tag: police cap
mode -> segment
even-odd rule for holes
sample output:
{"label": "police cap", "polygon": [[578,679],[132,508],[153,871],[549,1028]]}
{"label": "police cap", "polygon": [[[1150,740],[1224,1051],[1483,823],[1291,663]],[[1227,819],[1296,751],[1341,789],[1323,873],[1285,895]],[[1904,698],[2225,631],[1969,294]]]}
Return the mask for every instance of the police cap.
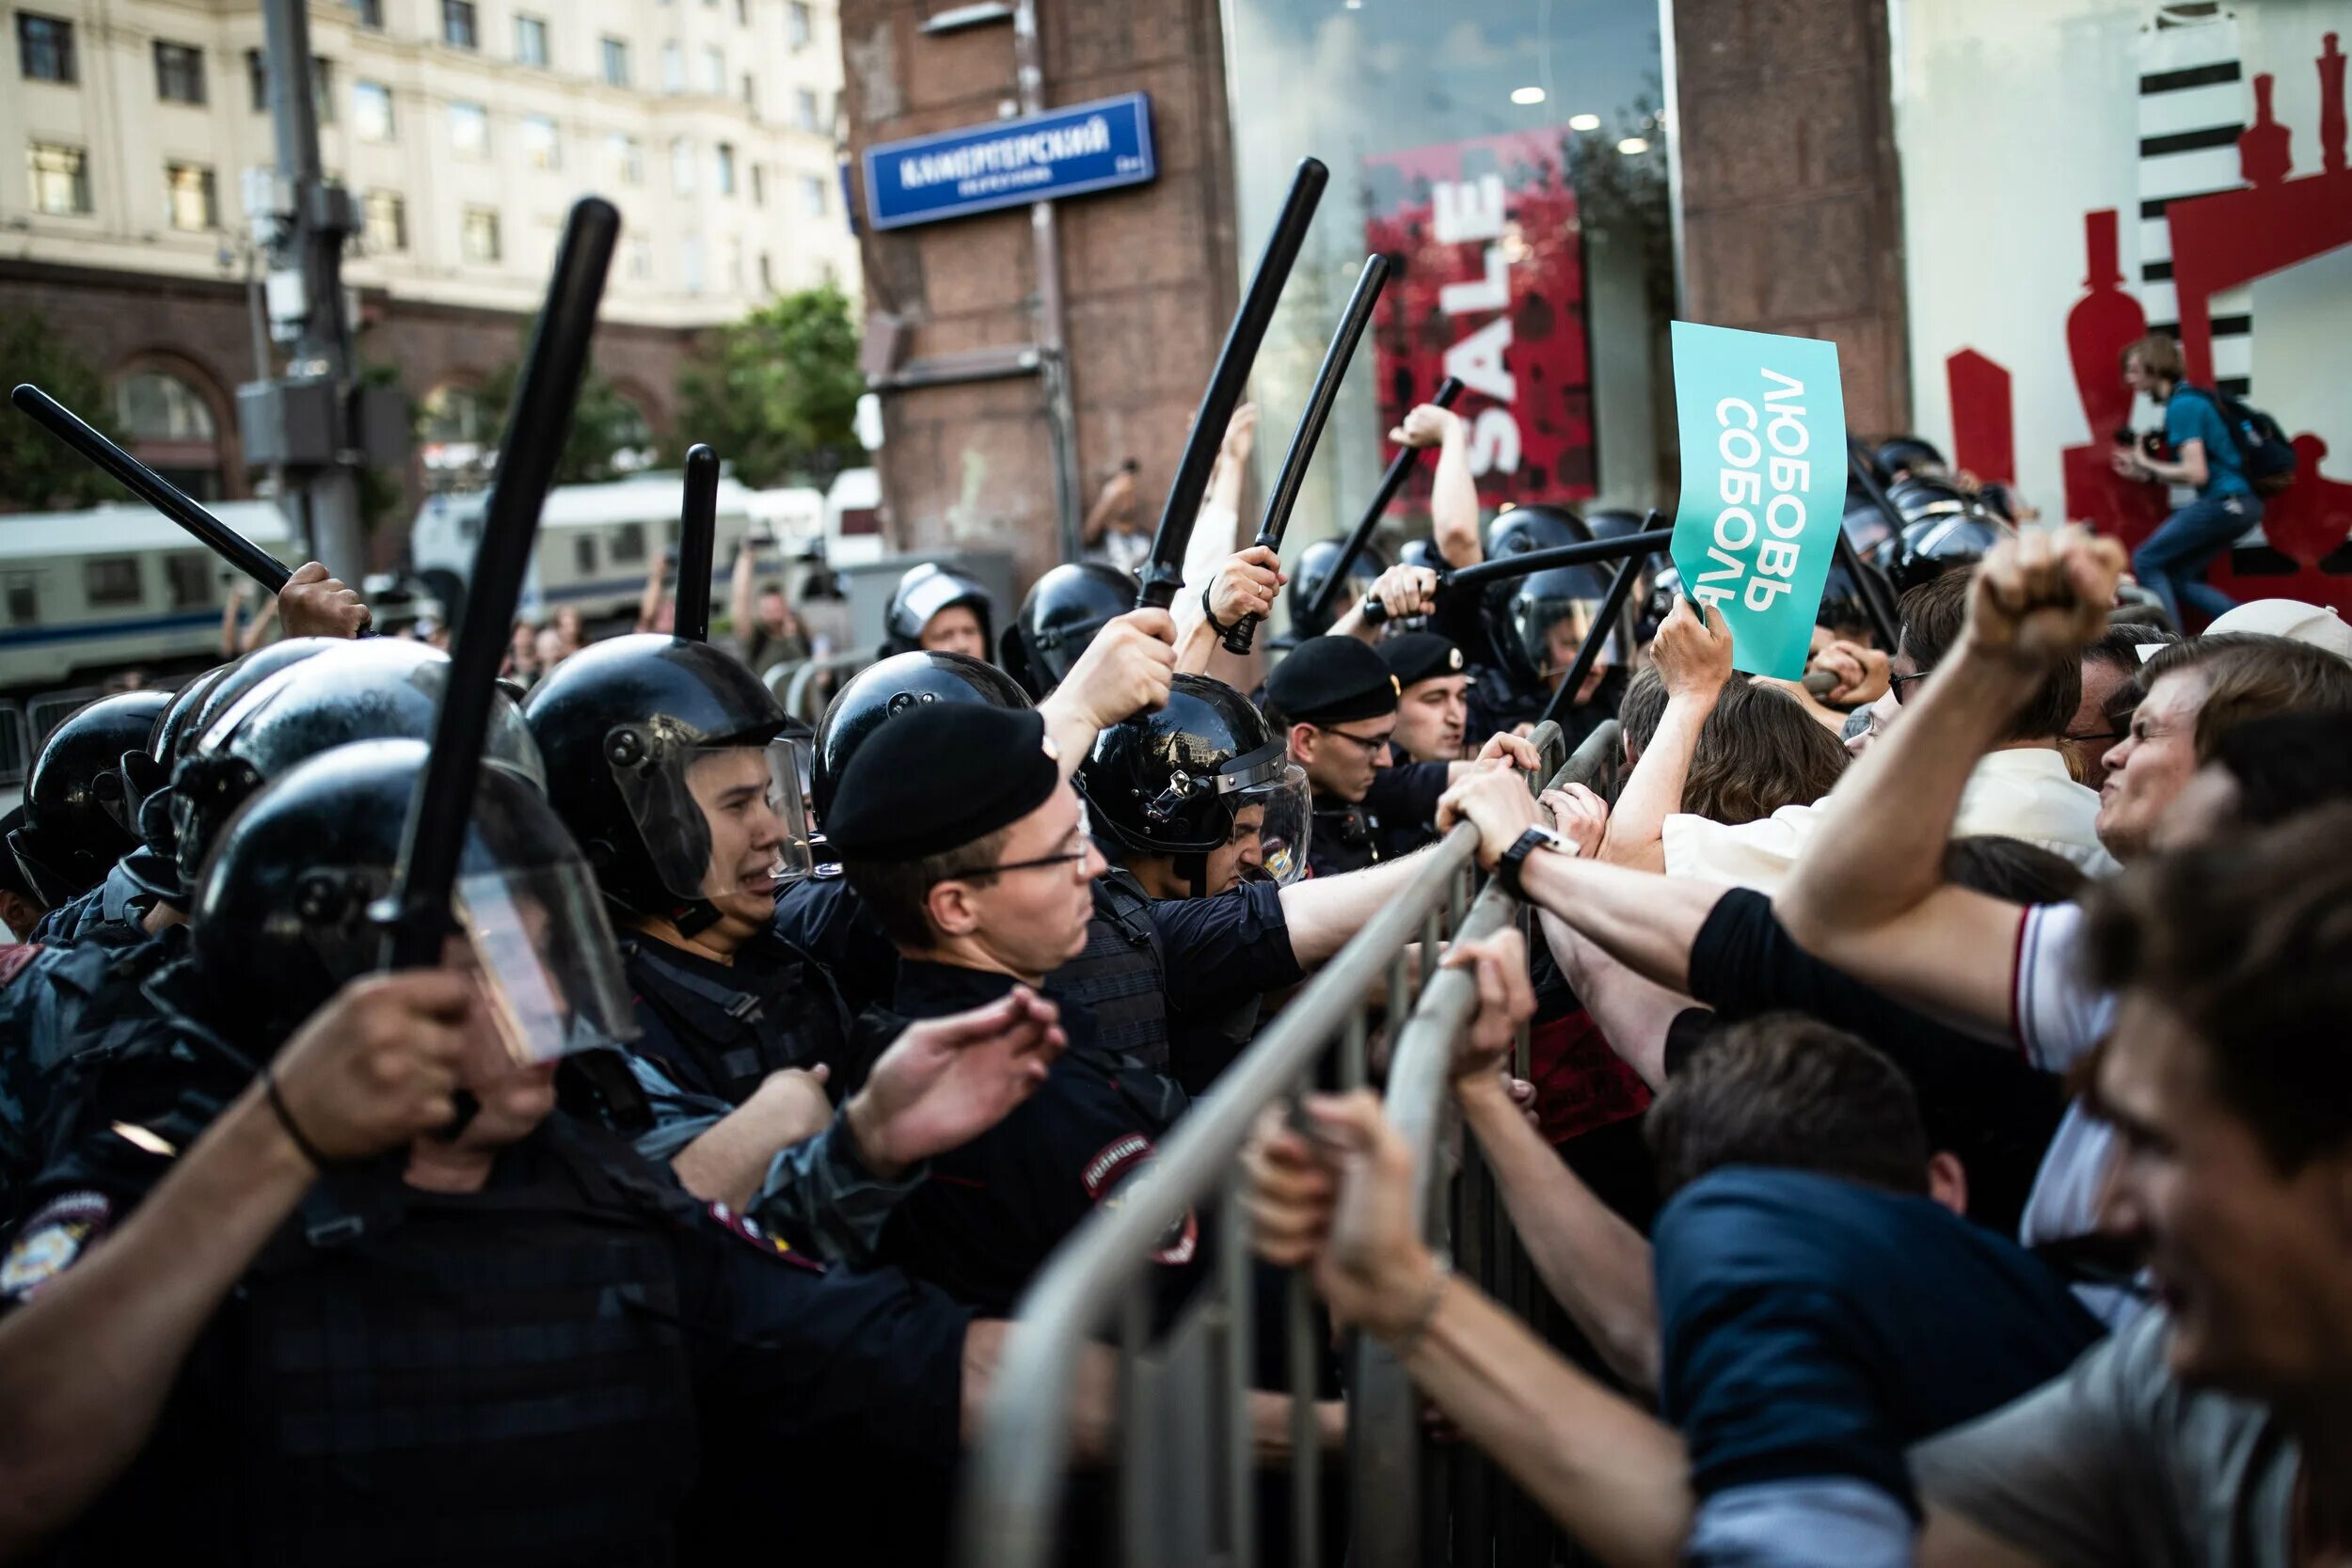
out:
{"label": "police cap", "polygon": [[875,730],[850,760],[826,826],[831,842],[846,860],[912,861],[955,849],[1009,826],[1047,802],[1060,784],[1060,768],[1039,713],[971,704],[934,704],[914,708]]}
{"label": "police cap", "polygon": [[1396,679],[1400,690],[1422,681],[1463,673],[1467,665],[1460,648],[1447,638],[1432,633],[1419,632],[1391,636],[1378,643],[1375,651]]}
{"label": "police cap", "polygon": [[1327,635],[1304,641],[1276,666],[1266,685],[1266,703],[1289,722],[1331,723],[1381,717],[1393,713],[1398,705],[1400,681],[1378,653],[1356,638]]}

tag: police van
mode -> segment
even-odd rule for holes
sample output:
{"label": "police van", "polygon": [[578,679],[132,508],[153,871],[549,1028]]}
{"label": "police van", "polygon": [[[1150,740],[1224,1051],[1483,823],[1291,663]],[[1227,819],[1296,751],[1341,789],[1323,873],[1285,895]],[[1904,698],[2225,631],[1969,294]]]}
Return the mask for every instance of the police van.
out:
{"label": "police van", "polygon": [[[179,527],[142,503],[109,503],[86,511],[0,515],[0,689],[21,690],[128,667],[217,661],[223,606],[237,574]],[[290,562],[298,550],[285,516],[272,500],[211,502],[213,514],[263,549]]]}

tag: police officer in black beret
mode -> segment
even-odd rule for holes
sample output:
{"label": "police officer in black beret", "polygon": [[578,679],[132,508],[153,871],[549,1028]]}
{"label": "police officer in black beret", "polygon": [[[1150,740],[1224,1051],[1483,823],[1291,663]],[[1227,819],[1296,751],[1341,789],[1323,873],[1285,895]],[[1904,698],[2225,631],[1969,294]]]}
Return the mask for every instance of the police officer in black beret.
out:
{"label": "police officer in black beret", "polygon": [[1472,768],[1502,760],[1532,771],[1541,764],[1534,746],[1516,736],[1498,733],[1482,749],[1476,762],[1391,763],[1391,739],[1397,724],[1400,681],[1376,651],[1352,637],[1328,636],[1304,641],[1278,665],[1268,680],[1264,705],[1269,721],[1285,735],[1291,757],[1304,769],[1313,789],[1315,811],[1309,852],[1310,869],[1318,877],[1359,869],[1424,841],[1433,832],[1437,802],[1453,779]]}
{"label": "police officer in black beret", "polygon": [[[1103,858],[1089,834],[1086,816],[1040,713],[972,704],[914,706],[874,730],[849,763],[826,825],[850,887],[876,915],[901,955],[886,1022],[939,1017],[1036,990],[1085,949]],[[1059,1008],[1068,1045],[1037,1094],[997,1127],[934,1162],[931,1179],[896,1209],[882,1235],[882,1256],[988,1312],[1006,1312],[1055,1247],[1118,1182],[1146,1163],[1187,1100],[1176,1083],[1104,1045],[1087,1006],[1070,1002]],[[1190,1217],[1168,1236],[1157,1257],[1180,1290],[1199,1254],[1199,1227]]]}
{"label": "police officer in black beret", "polygon": [[1432,632],[1407,632],[1384,638],[1375,648],[1399,684],[1398,723],[1391,740],[1402,762],[1454,762],[1463,757],[1467,722],[1467,693],[1470,679],[1463,651],[1450,640]]}

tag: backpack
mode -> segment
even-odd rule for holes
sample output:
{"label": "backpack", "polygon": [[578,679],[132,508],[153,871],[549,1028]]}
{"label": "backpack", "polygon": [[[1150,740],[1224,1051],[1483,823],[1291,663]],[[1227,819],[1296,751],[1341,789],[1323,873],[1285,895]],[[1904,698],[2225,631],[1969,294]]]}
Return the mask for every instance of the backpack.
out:
{"label": "backpack", "polygon": [[2297,455],[2281,428],[2272,417],[2235,397],[2202,388],[2184,387],[2213,403],[2233,436],[2242,469],[2254,491],[2264,498],[2274,497],[2292,485],[2297,465]]}

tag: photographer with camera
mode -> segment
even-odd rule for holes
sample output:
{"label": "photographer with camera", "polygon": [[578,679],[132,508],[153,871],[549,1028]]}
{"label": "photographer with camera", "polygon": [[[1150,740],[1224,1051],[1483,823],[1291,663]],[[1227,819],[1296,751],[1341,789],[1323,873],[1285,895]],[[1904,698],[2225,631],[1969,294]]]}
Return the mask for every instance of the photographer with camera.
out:
{"label": "photographer with camera", "polygon": [[2192,488],[2196,499],[2173,512],[2136,551],[2132,563],[2138,579],[2157,595],[2175,628],[2187,635],[2192,629],[2183,612],[2191,607],[2208,621],[2234,608],[2236,601],[2203,579],[2212,561],[2262,519],[2263,506],[2248,476],[2237,441],[2215,394],[2185,383],[2185,368],[2178,340],[2161,332],[2141,338],[2124,352],[2122,373],[2134,390],[2145,392],[2165,409],[2164,442],[2175,458],[2166,462],[2122,432],[2110,460],[2115,472],[2130,479]]}

